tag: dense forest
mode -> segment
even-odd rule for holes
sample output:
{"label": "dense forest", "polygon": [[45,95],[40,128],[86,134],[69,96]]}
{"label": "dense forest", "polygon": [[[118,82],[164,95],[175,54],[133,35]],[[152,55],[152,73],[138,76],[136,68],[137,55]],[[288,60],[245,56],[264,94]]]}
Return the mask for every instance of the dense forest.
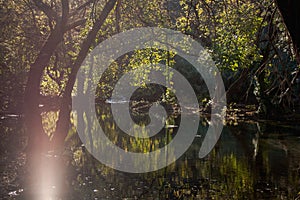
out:
{"label": "dense forest", "polygon": [[[75,78],[86,57],[97,45],[116,34],[139,27],[160,27],[178,31],[194,39],[207,49],[221,73],[225,86],[227,101],[227,120],[231,119],[238,112],[245,118],[257,121],[268,120],[292,123],[299,123],[300,117],[300,39],[299,34],[300,30],[300,7],[295,0],[152,0],[132,0],[128,1],[118,0],[12,0],[8,1],[0,0],[0,77],[0,106],[0,116],[3,121],[8,116],[18,116],[24,130],[24,150],[27,156],[29,168],[40,162],[39,153],[53,151],[63,154],[67,144],[74,135],[72,112],[72,94],[74,87],[80,87]],[[99,82],[100,91],[97,98],[105,102],[110,96],[116,81],[125,72],[142,64],[155,63],[166,63],[184,74],[196,92],[200,107],[199,111],[208,118],[210,108],[214,106],[207,93],[204,82],[190,65],[173,53],[149,48],[131,52],[119,58],[112,67]],[[150,87],[146,90],[136,91],[136,97],[158,98],[168,96],[170,101],[175,101],[166,88],[159,88],[160,92]],[[1,144],[1,150],[6,148],[7,137],[3,132]],[[145,104],[137,102],[133,107],[137,109]],[[100,112],[106,112],[107,107],[99,105]],[[51,127],[46,119],[50,114],[52,118]],[[144,78],[137,76],[137,81]],[[6,128],[0,128],[4,133]]]}

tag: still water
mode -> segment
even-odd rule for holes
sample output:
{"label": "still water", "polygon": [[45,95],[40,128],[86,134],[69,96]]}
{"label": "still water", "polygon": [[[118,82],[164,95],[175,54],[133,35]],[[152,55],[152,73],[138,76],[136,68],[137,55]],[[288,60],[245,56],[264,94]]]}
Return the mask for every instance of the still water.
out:
{"label": "still water", "polygon": [[[127,199],[236,199],[296,199],[300,189],[300,128],[299,124],[287,125],[271,122],[239,122],[238,124],[225,126],[220,139],[211,153],[203,159],[198,159],[198,153],[207,125],[205,119],[201,120],[198,134],[190,148],[174,163],[160,170],[143,174],[133,174],[117,171],[105,166],[91,156],[81,143],[75,131],[69,134],[66,144],[66,150],[61,156],[51,152],[44,156],[45,166],[43,173],[48,176],[40,176],[55,179],[57,175],[64,180],[62,186],[55,185],[55,181],[48,184],[26,184],[26,171],[31,169],[25,169],[26,156],[23,151],[25,138],[21,120],[16,116],[8,116],[0,120],[1,137],[0,144],[1,152],[0,171],[1,175],[0,188],[0,199],[27,199],[26,192],[30,191],[40,195],[41,199]],[[45,129],[50,133],[53,129],[53,125],[57,116],[56,112],[42,113]],[[60,168],[51,167],[50,163],[58,159],[64,161]],[[106,126],[110,128],[113,133],[113,124],[108,117],[103,123],[110,123]],[[176,125],[170,128],[176,129]],[[116,128],[115,133],[119,132]],[[59,173],[64,170],[63,174]]]}

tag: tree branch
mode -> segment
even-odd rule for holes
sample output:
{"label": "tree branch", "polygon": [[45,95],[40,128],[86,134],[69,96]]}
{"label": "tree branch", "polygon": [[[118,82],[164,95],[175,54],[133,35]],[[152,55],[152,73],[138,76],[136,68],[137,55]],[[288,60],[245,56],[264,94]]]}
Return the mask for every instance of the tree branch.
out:
{"label": "tree branch", "polygon": [[77,14],[77,12],[83,9],[95,1],[96,0],[90,0],[86,2],[76,8],[75,9],[75,10],[70,13],[70,16],[73,16]]}
{"label": "tree branch", "polygon": [[77,27],[78,26],[82,25],[88,20],[84,19],[81,19],[70,23],[67,25],[65,30],[67,31]]}
{"label": "tree branch", "polygon": [[69,12],[69,1],[67,0],[61,0],[62,8],[62,13],[61,22],[62,24],[60,25],[65,26],[67,24]]}
{"label": "tree branch", "polygon": [[34,4],[43,12],[44,12],[49,19],[56,21],[58,20],[58,16],[56,12],[53,10],[52,9],[49,5],[39,0],[33,0]]}
{"label": "tree branch", "polygon": [[95,22],[91,30],[88,34],[86,38],[81,45],[81,49],[75,61],[72,66],[72,70],[63,95],[63,99],[60,106],[60,113],[59,118],[57,122],[56,130],[53,137],[52,144],[57,147],[62,146],[64,140],[67,135],[69,127],[69,123],[67,123],[70,119],[71,105],[70,107],[71,97],[71,93],[76,80],[76,76],[79,69],[81,65],[89,51],[90,48],[94,42],[100,29],[104,23],[112,9],[113,9],[115,5],[117,0],[109,0],[104,7],[99,18]]}

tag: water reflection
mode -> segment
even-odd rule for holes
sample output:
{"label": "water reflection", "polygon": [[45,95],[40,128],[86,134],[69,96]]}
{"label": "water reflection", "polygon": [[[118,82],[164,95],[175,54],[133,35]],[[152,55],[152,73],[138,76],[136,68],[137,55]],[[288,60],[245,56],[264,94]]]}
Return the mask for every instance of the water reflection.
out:
{"label": "water reflection", "polygon": [[[300,158],[300,144],[297,134],[300,128],[296,127],[290,128],[258,123],[241,123],[237,126],[228,126],[224,128],[221,139],[209,156],[204,159],[199,159],[198,154],[203,138],[207,129],[207,122],[203,118],[199,129],[198,134],[190,148],[179,160],[167,167],[156,172],[135,175],[123,173],[112,170],[107,170],[107,168],[94,160],[96,164],[95,168],[108,172],[101,175],[113,186],[114,190],[106,190],[108,197],[115,199],[119,198],[166,199],[188,199],[192,198],[201,199],[205,198],[214,199],[292,199],[296,197],[299,189],[299,175],[298,171]],[[137,142],[139,151],[152,151],[147,142],[152,144],[150,139],[143,143],[132,140],[132,138],[122,134],[114,124],[114,123],[106,112],[105,116],[100,117],[104,126],[111,140],[117,144],[132,151],[136,150]],[[165,144],[174,137],[173,132],[160,133],[164,138],[156,138],[159,143]],[[139,186],[134,188],[139,182],[144,183]],[[117,194],[112,191],[118,190]],[[163,140],[168,136],[168,140]],[[177,120],[175,116],[173,120]],[[176,129],[172,130],[176,133]],[[156,148],[160,148],[159,144]],[[101,198],[105,198],[99,194]],[[128,194],[129,191],[133,193]]]}
{"label": "water reflection", "polygon": [[[65,157],[58,157],[54,154],[45,155],[44,160],[41,164],[44,168],[40,177],[45,180],[44,185],[20,185],[24,176],[23,170],[24,162],[22,127],[16,125],[22,123],[18,120],[6,118],[1,121],[1,149],[1,194],[2,198],[25,199],[26,190],[32,189],[38,194],[51,196],[51,198],[40,196],[40,199],[174,199],[295,199],[300,189],[300,178],[299,174],[300,164],[300,147],[299,126],[284,126],[276,124],[260,123],[241,123],[237,126],[226,126],[216,147],[205,159],[198,159],[198,153],[206,127],[203,119],[198,135],[189,149],[179,160],[167,167],[158,171],[144,174],[132,174],[119,172],[105,166],[92,157],[81,144],[74,129],[69,135],[67,145],[68,152],[63,153]],[[127,141],[132,142],[129,137],[122,140],[116,135],[109,136],[117,143],[124,145]],[[63,178],[64,187],[57,184],[53,178]],[[59,167],[48,163],[56,163],[57,160],[63,161]],[[106,123],[110,123],[110,128],[114,128],[113,123],[107,119]],[[50,125],[53,118],[44,123]],[[135,146],[126,145],[134,150]],[[170,139],[174,133],[169,133]],[[57,117],[50,114],[49,117]],[[109,134],[114,134],[112,130]],[[142,143],[139,148],[143,147]]]}

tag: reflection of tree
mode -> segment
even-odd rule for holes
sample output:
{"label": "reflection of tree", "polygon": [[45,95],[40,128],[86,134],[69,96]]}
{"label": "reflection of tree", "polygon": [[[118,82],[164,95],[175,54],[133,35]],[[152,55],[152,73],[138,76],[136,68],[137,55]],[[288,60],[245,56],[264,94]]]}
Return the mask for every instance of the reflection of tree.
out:
{"label": "reflection of tree", "polygon": [[[153,137],[145,138],[138,138],[128,135],[128,133],[124,133],[116,124],[112,115],[109,104],[97,104],[96,106],[97,110],[97,114],[99,122],[104,132],[110,140],[114,142],[114,144],[128,151],[137,152],[149,152],[154,151],[164,146],[170,142],[165,140],[170,136],[167,135],[172,135],[173,138],[176,133],[176,131],[173,132],[173,128],[165,128],[163,129]],[[140,125],[146,125],[140,120],[144,117],[142,113],[141,115],[134,116]],[[169,123],[174,120],[171,115],[168,119]],[[136,132],[137,135],[142,133]],[[146,129],[144,134],[147,134]],[[131,130],[134,132],[134,128]],[[175,122],[171,123],[172,124]]]}
{"label": "reflection of tree", "polygon": [[[258,131],[256,124],[244,124],[240,127],[227,129],[223,134],[223,138],[207,158],[203,160],[198,159],[199,143],[194,143],[188,151],[175,163],[162,170],[142,175],[135,176],[134,180],[143,182],[146,189],[141,191],[144,197],[151,197],[157,191],[161,198],[177,198],[181,197],[190,198],[197,196],[203,198],[215,198],[240,199],[244,197],[251,198],[259,197],[262,198],[274,198],[278,195],[294,196],[296,188],[287,193],[285,186],[296,183],[295,172],[292,170],[295,165],[281,150],[278,141],[272,139],[267,141],[264,137],[258,140],[257,156],[253,157],[255,148],[252,144],[252,140],[256,137],[256,132],[261,131],[262,136],[277,130],[269,127],[264,128],[262,124]],[[142,149],[147,150],[148,144],[144,143],[139,147],[140,143],[129,140],[127,141],[118,139],[119,135],[118,131],[111,131],[116,127],[110,123],[103,127],[109,127],[105,130],[114,136],[112,140],[123,147],[127,147],[130,150]],[[120,178],[124,175],[108,170],[108,174],[114,174],[113,184],[120,190],[125,191],[129,189],[121,183],[124,179]],[[103,117],[99,117],[108,123],[112,119]],[[132,177],[125,173],[126,181],[131,180]],[[106,169],[103,165],[98,165],[95,170],[99,168]],[[205,132],[205,127],[201,127],[203,132]],[[281,174],[282,169],[287,169]],[[291,173],[286,172],[291,169]],[[120,141],[124,143],[118,143]]]}

